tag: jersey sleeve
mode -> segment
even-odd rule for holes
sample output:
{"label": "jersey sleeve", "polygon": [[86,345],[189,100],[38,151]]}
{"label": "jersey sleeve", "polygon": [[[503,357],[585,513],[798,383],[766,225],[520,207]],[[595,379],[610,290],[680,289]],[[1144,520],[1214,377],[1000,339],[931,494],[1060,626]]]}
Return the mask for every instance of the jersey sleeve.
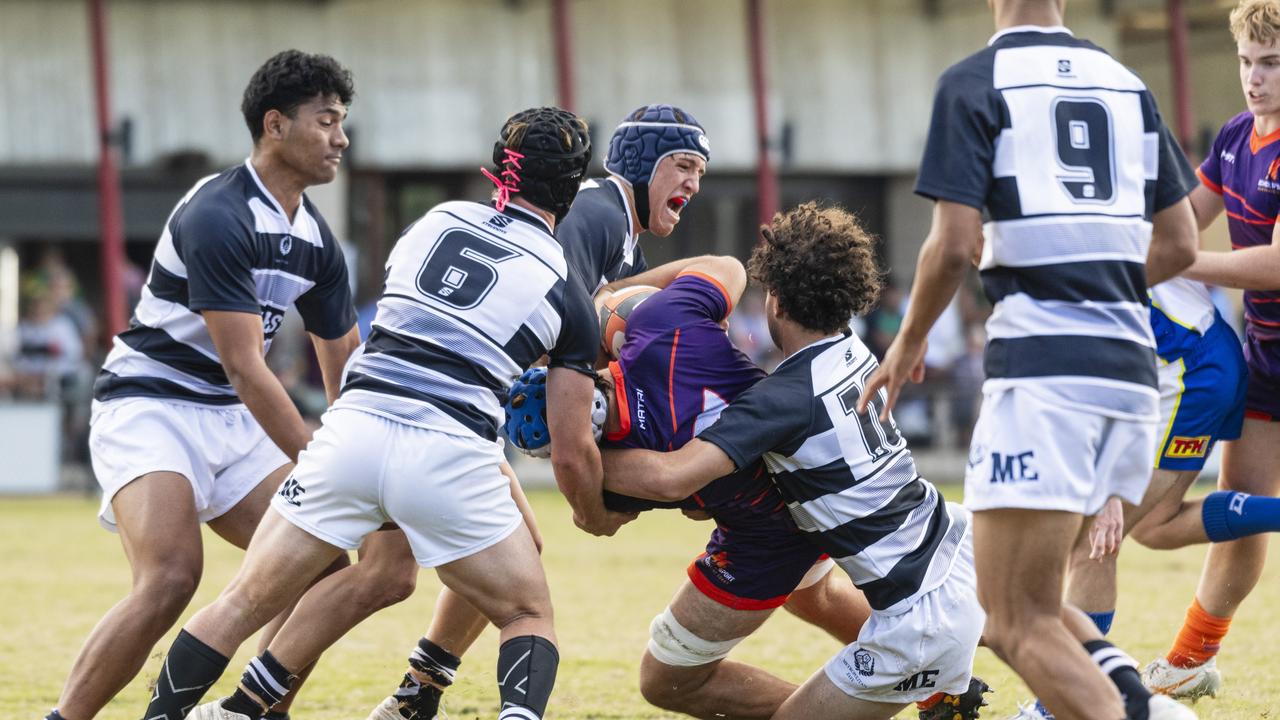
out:
{"label": "jersey sleeve", "polygon": [[254,256],[252,231],[239,217],[216,207],[189,207],[179,216],[174,218],[171,230],[179,244],[186,269],[189,292],[188,307],[193,313],[206,310],[260,313],[261,309],[253,276]]}
{"label": "jersey sleeve", "polygon": [[798,376],[776,374],[765,378],[734,399],[723,411],[716,422],[698,435],[699,439],[713,443],[727,454],[738,469],[745,467],[772,450],[791,444],[808,430],[812,419],[812,399],[810,389]]}
{"label": "jersey sleeve", "polygon": [[646,300],[634,311],[628,322],[628,326],[656,332],[687,325],[694,322],[707,320],[718,324],[731,313],[732,307],[727,290],[714,278],[699,272],[686,272],[680,274],[669,286]]}
{"label": "jersey sleeve", "polygon": [[321,231],[324,247],[315,286],[298,298],[295,303],[307,331],[325,340],[332,340],[344,336],[355,323],[356,318],[345,259],[340,245],[326,226],[322,224]]}
{"label": "jersey sleeve", "polygon": [[1196,172],[1198,179],[1209,189],[1219,195],[1223,195],[1222,179],[1221,156],[1226,128],[1224,127],[1216,136],[1208,152]]}
{"label": "jersey sleeve", "polygon": [[915,193],[932,200],[945,200],[983,209],[993,178],[994,143],[1000,128],[999,99],[989,82],[979,74],[968,68],[966,61],[943,74],[936,89],[928,135],[915,189]]}
{"label": "jersey sleeve", "polygon": [[1173,205],[1187,196],[1199,184],[1196,175],[1179,144],[1156,111],[1156,117],[1158,124],[1158,163],[1153,212],[1158,212]]}
{"label": "jersey sleeve", "polygon": [[563,306],[561,330],[555,344],[548,353],[551,367],[564,367],[595,377],[594,365],[599,341],[596,316],[585,287],[571,265],[564,287],[562,298]]}

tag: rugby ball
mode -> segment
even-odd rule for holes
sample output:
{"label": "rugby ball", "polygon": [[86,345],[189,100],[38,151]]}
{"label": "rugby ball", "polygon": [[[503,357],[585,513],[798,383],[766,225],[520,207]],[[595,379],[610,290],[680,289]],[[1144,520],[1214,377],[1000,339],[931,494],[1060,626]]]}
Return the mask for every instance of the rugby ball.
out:
{"label": "rugby ball", "polygon": [[654,286],[638,285],[624,288],[604,298],[598,304],[598,314],[601,343],[604,352],[611,359],[616,359],[625,341],[627,319],[634,310],[648,298],[661,290]]}

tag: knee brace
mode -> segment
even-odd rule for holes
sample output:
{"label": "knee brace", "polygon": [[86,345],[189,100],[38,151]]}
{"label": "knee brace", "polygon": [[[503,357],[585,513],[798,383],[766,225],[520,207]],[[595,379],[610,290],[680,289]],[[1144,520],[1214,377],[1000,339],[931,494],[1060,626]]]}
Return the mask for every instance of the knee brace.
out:
{"label": "knee brace", "polygon": [[733,648],[745,638],[738,638],[721,641],[711,641],[700,638],[679,623],[668,607],[652,621],[650,628],[651,639],[648,644],[648,651],[656,659],[664,664],[677,667],[694,667],[718,661],[727,656]]}

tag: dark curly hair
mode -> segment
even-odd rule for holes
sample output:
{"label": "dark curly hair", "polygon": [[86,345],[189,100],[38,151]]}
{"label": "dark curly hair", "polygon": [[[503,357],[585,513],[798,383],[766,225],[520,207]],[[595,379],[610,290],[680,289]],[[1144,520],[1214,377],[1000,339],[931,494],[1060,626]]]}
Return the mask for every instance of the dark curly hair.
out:
{"label": "dark curly hair", "polygon": [[854,215],[841,207],[807,202],[785,213],[776,213],[770,224],[761,227],[761,241],[756,245],[748,264],[749,276],[775,296],[782,312],[804,328],[825,333],[834,333],[847,328],[853,316],[862,314],[874,307],[882,288],[884,275],[878,264],[874,250],[875,238],[863,229]]}
{"label": "dark curly hair", "polygon": [[295,50],[285,50],[270,58],[255,72],[244,91],[241,110],[255,145],[263,135],[263,121],[267,112],[274,109],[292,118],[297,108],[315,97],[337,96],[344,105],[349,106],[354,98],[354,86],[351,73],[333,58],[322,54],[310,54]]}

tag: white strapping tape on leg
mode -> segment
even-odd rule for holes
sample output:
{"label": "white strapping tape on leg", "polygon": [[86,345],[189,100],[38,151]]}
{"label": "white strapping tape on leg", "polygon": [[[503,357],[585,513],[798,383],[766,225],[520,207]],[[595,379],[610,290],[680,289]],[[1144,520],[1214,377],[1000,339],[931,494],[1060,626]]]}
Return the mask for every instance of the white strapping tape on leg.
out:
{"label": "white strapping tape on leg", "polygon": [[832,558],[828,557],[815,563],[806,573],[797,585],[795,589],[800,590],[807,588],[821,581],[835,566],[835,562]]}
{"label": "white strapping tape on leg", "polygon": [[652,621],[650,628],[651,638],[648,644],[648,651],[656,659],[664,664],[677,667],[693,667],[703,665],[723,659],[744,637],[722,641],[709,641],[698,637],[678,622],[668,607]]}

